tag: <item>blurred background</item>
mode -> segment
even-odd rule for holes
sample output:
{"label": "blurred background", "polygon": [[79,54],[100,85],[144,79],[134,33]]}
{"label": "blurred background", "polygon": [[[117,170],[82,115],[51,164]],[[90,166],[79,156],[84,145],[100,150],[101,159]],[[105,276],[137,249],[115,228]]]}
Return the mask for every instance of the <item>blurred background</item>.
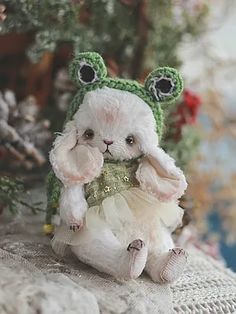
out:
{"label": "blurred background", "polygon": [[20,208],[25,207],[37,215],[44,210],[44,204],[37,202],[30,196],[25,200],[26,193],[36,186],[41,192],[49,168],[48,153],[56,132],[61,131],[66,112],[72,96],[77,91],[68,77],[67,66],[74,54],[84,51],[97,51],[102,55],[107,64],[109,75],[135,79],[142,82],[150,71],[159,66],[168,65],[179,69],[184,78],[185,88],[182,96],[177,103],[166,108],[166,124],[165,133],[161,144],[185,171],[189,184],[186,195],[181,199],[181,206],[185,209],[184,226],[176,232],[177,240],[182,243],[191,243],[215,258],[223,261],[236,272],[236,166],[235,162],[236,144],[236,108],[234,95],[236,87],[236,1],[186,0],[51,0],[0,0],[0,216],[5,212],[10,212],[13,219],[20,216]]}

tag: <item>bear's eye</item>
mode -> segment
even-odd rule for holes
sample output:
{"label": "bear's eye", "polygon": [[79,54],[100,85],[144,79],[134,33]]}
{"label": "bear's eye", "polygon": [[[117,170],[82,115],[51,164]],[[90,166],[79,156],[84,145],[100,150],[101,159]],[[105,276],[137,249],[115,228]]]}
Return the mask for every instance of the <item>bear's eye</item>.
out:
{"label": "bear's eye", "polygon": [[92,129],[88,129],[84,132],[83,136],[85,139],[89,139],[89,140],[93,138],[94,136],[94,131]]}
{"label": "bear's eye", "polygon": [[132,145],[134,144],[135,140],[134,141],[134,136],[130,135],[126,138],[126,143],[131,146]]}

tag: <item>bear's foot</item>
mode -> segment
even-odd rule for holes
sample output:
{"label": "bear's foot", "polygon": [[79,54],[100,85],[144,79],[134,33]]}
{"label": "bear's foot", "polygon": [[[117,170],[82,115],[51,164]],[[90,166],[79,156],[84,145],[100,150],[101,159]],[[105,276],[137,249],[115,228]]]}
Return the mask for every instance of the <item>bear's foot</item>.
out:
{"label": "bear's foot", "polygon": [[163,266],[160,272],[160,278],[163,283],[171,283],[178,279],[179,277],[182,273],[185,267],[187,260],[187,254],[185,250],[181,248],[174,248],[169,250],[166,261]]}
{"label": "bear's foot", "polygon": [[138,278],[142,272],[145,266],[147,258],[147,248],[142,240],[138,239],[137,239],[133,241],[128,245],[127,250],[129,253],[129,270],[128,277],[132,279]]}

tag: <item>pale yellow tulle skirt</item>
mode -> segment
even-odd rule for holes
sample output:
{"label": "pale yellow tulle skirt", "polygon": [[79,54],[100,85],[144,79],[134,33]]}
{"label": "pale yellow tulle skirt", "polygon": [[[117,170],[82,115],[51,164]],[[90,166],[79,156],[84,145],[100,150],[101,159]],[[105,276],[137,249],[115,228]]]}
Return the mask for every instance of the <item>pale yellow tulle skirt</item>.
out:
{"label": "pale yellow tulle skirt", "polygon": [[[111,196],[104,199],[101,205],[90,207],[86,212],[84,228],[86,228],[91,231],[99,232],[103,229],[110,229],[117,238],[122,242],[126,244],[135,239],[140,238],[146,242],[155,241],[161,241],[159,231],[163,223],[167,228],[174,229],[181,224],[183,211],[176,202],[162,203],[153,196],[146,192],[134,187]],[[79,231],[77,232],[70,231],[68,226],[62,225],[56,229],[54,240],[54,249],[58,251],[55,247],[55,243],[59,244],[59,242],[71,245],[76,245],[79,241]]]}

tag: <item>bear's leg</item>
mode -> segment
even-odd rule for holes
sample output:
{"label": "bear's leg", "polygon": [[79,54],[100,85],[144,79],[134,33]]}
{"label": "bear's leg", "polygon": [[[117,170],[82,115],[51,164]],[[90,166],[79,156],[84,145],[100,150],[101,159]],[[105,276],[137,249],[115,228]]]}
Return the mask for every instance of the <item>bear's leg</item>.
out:
{"label": "bear's leg", "polygon": [[145,269],[148,274],[149,274],[153,281],[161,283],[171,283],[179,278],[183,271],[185,267],[187,260],[187,255],[184,249],[180,248],[174,248],[166,252],[161,254],[155,253],[149,253]]}
{"label": "bear's leg", "polygon": [[107,229],[96,231],[91,231],[87,229],[83,229],[78,233],[79,240],[77,246],[71,246],[72,251],[78,258],[78,259],[102,272],[107,273],[119,279],[135,279],[141,274],[145,266],[147,257],[147,248],[142,240],[138,239],[133,241],[126,247],[122,246],[111,230]]}
{"label": "bear's leg", "polygon": [[148,256],[145,268],[145,270],[149,275],[153,281],[161,283],[171,283],[177,279],[182,273],[185,267],[187,260],[187,254],[184,249],[180,248],[175,248],[170,232],[166,228],[162,227],[160,231],[160,243],[156,243],[156,247],[151,245],[149,249]]}

